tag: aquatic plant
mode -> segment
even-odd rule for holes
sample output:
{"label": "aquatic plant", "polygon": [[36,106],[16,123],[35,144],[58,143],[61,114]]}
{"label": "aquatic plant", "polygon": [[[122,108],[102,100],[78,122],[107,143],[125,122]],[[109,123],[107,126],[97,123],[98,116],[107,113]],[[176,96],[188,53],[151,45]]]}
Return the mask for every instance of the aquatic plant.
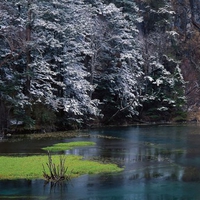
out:
{"label": "aquatic plant", "polygon": [[[15,179],[43,179],[43,165],[45,168],[47,172],[49,170],[48,169],[45,163],[48,163],[47,156],[45,155],[33,155],[29,156],[0,156],[0,180],[4,179],[8,180]],[[119,167],[115,164],[109,163],[110,164],[105,164],[98,162],[88,160],[84,159],[83,158],[82,156],[72,155],[66,155],[67,162],[65,164],[68,168],[67,172],[71,172],[70,173],[71,178],[77,177],[86,174],[112,173],[116,173],[121,171],[124,169]],[[57,165],[59,165],[60,161],[60,155],[51,155],[52,157],[53,162]]]}
{"label": "aquatic plant", "polygon": [[63,151],[71,149],[78,147],[82,147],[93,146],[97,143],[93,142],[87,141],[75,141],[77,142],[73,141],[75,142],[61,143],[54,144],[53,146],[50,146],[42,148],[43,150],[52,151]]}
{"label": "aquatic plant", "polygon": [[60,158],[60,163],[56,166],[55,162],[54,164],[51,155],[48,150],[48,162],[46,164],[48,168],[49,172],[48,174],[46,171],[44,165],[42,165],[43,167],[43,176],[46,180],[48,182],[59,183],[57,182],[66,181],[64,180],[69,181],[71,178],[69,172],[67,175],[68,167],[65,167],[65,165],[66,157],[61,155]]}

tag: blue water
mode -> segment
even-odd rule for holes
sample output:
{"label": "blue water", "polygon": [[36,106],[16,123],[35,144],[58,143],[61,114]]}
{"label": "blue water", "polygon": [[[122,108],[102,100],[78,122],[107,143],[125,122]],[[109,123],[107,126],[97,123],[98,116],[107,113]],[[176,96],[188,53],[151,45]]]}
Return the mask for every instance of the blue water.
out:
{"label": "blue water", "polygon": [[[76,149],[64,152],[67,154],[72,154],[81,155],[88,159],[94,158],[115,163],[124,168],[124,171],[116,174],[84,175],[78,178],[73,179],[68,183],[56,186],[51,188],[50,184],[45,185],[43,180],[23,180],[7,181],[9,180],[0,181],[0,199],[56,199],[79,200],[166,200],[200,200],[200,127],[196,125],[173,125],[175,126],[159,125],[153,126],[144,126],[122,127],[110,128],[86,131],[84,133],[90,134],[90,137],[84,138],[61,139],[64,141],[70,141],[83,140],[94,141],[98,144],[94,147]],[[43,140],[27,140],[23,146],[24,141],[14,142],[7,142],[0,144],[0,154],[13,153],[14,146],[17,153],[41,153],[41,147],[61,141],[59,140],[54,141],[51,138]],[[9,153],[8,144],[12,146]],[[108,137],[99,137],[99,135]]]}
{"label": "blue water", "polygon": [[169,200],[173,199],[182,200],[196,200],[200,199],[199,192],[200,183],[188,183],[176,181],[152,180],[147,181],[141,180],[137,180],[133,181],[129,180],[123,180],[119,177],[112,178],[107,176],[107,178],[98,176],[94,177],[83,176],[83,177],[73,180],[70,184],[56,187],[57,188],[50,189],[50,185],[45,187],[44,188],[43,181],[32,181],[31,183],[28,181],[3,181],[1,185],[1,195],[0,199],[3,199],[3,196],[8,198],[13,196],[14,199],[64,199],[77,200],[100,199],[139,200]]}

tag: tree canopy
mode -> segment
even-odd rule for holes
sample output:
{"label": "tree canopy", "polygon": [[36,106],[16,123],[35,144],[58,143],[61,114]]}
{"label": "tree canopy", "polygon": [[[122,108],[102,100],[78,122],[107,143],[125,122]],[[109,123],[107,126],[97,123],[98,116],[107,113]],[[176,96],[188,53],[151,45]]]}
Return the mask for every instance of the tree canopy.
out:
{"label": "tree canopy", "polygon": [[[181,111],[184,105],[184,83],[179,66],[179,62],[173,55],[174,48],[177,44],[176,33],[172,28],[171,20],[173,13],[169,8],[168,1],[154,5],[153,1],[140,3],[129,1],[112,1],[52,0],[48,1],[44,0],[37,1],[33,0],[11,0],[0,3],[0,111],[5,114],[0,119],[1,130],[22,126],[29,129],[41,129],[78,128],[93,124],[134,122],[136,120],[155,120],[154,115],[161,119],[162,113],[167,113],[165,120],[169,120],[173,113]],[[157,20],[150,23],[154,15],[158,15]],[[139,13],[147,13],[143,16]]]}

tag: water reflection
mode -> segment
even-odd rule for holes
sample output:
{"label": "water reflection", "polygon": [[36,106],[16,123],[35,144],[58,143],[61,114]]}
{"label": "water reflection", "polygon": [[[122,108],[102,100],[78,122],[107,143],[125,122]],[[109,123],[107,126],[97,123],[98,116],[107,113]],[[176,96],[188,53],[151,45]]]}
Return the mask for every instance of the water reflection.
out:
{"label": "water reflection", "polygon": [[[120,199],[124,200],[128,199],[132,200],[136,199],[147,200],[154,200],[158,199],[167,200],[175,199],[180,200],[199,200],[199,183],[188,183],[176,181],[167,180],[164,182],[159,180],[149,180],[127,179],[126,176],[116,175],[114,176],[83,176],[79,178],[73,180],[72,183],[63,187],[59,187],[52,189],[48,186],[44,187],[43,181],[35,180],[30,185],[30,181],[16,181],[17,184],[13,184],[13,181],[6,181],[0,183],[0,198],[3,199],[3,197],[9,196],[15,199],[64,199],[75,200],[106,199]],[[10,188],[9,192],[6,192],[8,187]]]}
{"label": "water reflection", "polygon": [[[61,187],[54,187],[53,190],[49,184],[44,187],[44,181],[40,180],[26,181],[28,180],[12,181],[0,181],[0,199],[4,196],[16,197],[23,198],[21,197],[40,199],[68,199],[72,200],[101,199],[122,199],[163,200],[169,200],[173,199],[182,200],[195,200],[200,199],[198,192],[200,184],[200,151],[199,147],[200,137],[198,126],[137,126],[130,127],[103,129],[87,131],[91,136],[86,139],[98,143],[93,147],[81,148],[65,151],[66,154],[82,155],[84,159],[88,159],[97,160],[105,163],[110,162],[115,163],[124,168],[123,172],[115,174],[110,174],[94,176],[89,176],[85,175],[81,177],[72,180],[71,183]],[[51,145],[58,142],[64,142],[80,140],[86,140],[85,138],[74,138],[72,139],[61,139],[56,141],[51,139],[39,140],[23,142],[4,142],[0,147],[1,154],[14,153],[14,146],[19,152],[31,154],[44,153],[40,148]],[[103,138],[101,137],[94,137],[101,134],[112,137],[116,139]]]}

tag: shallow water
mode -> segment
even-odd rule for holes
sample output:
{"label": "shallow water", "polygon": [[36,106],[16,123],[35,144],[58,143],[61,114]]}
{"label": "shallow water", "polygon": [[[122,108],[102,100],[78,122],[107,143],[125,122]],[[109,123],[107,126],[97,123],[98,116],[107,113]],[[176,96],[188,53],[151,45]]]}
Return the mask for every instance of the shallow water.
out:
{"label": "shallow water", "polygon": [[[199,190],[200,186],[200,127],[196,125],[182,125],[176,126],[157,125],[153,126],[144,126],[122,127],[110,128],[86,131],[84,133],[90,134],[90,137],[82,138],[81,137],[69,139],[56,139],[51,138],[47,139],[25,139],[22,141],[5,141],[0,143],[0,155],[16,154],[29,155],[46,153],[40,148],[59,142],[64,142],[82,140],[94,141],[98,144],[94,147],[82,148],[66,151],[65,154],[72,154],[81,155],[88,159],[92,159],[115,163],[124,168],[123,172],[115,174],[87,175],[74,179],[69,183],[51,188],[51,185],[44,185],[44,180],[23,180],[7,181],[9,180],[0,181],[0,199],[58,199],[81,200],[96,200],[102,199],[113,200],[113,199],[126,200],[200,200]],[[109,137],[98,137],[100,135]],[[111,139],[110,137],[116,137]]]}

